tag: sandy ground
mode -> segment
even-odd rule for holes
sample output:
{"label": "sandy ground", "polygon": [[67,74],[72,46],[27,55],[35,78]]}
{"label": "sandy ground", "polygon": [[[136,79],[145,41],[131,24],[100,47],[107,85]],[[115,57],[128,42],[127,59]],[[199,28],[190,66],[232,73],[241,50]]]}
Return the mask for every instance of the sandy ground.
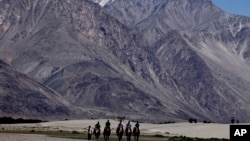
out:
{"label": "sandy ground", "polygon": [[[199,123],[195,124],[187,123],[162,124],[155,124],[141,123],[140,125],[140,129],[143,135],[144,134],[159,134],[168,136],[177,135],[190,137],[209,138],[224,138],[229,139],[229,124],[209,124]],[[99,121],[102,127],[102,129],[105,124],[106,120],[74,120],[70,121],[58,121],[54,122],[42,123],[41,126],[46,126],[63,128],[66,130],[71,130],[76,129],[81,131],[88,127],[89,125],[93,127],[98,121]],[[117,126],[119,122],[114,120],[110,120],[112,129],[113,129],[113,132]],[[124,126],[127,122],[128,121],[124,121]],[[136,125],[132,122],[132,126]]]}
{"label": "sandy ground", "polygon": [[[224,138],[229,139],[229,124],[209,124],[199,123],[195,124],[187,123],[162,124],[156,124],[140,123],[140,126],[141,134],[148,135],[152,135],[175,136],[185,136],[189,137],[210,138]],[[78,120],[58,121],[50,122],[35,124],[26,124],[4,125],[0,125],[0,128],[13,129],[17,128],[19,129],[26,128],[41,129],[52,130],[75,131],[82,132],[86,132],[89,125],[93,127],[99,120],[102,130],[107,120],[101,119],[97,119],[95,120]],[[110,120],[111,123],[112,133],[115,133],[115,129],[120,121],[112,120]],[[31,137],[42,138],[44,138],[44,139],[38,141],[46,141],[50,141],[51,138],[45,136],[41,136],[33,135]],[[7,136],[4,134],[0,134],[0,141],[11,141],[9,140],[1,140],[3,136]],[[55,139],[55,141],[67,141],[67,140],[68,139]],[[30,139],[19,140],[17,141],[30,141]],[[26,137],[31,135],[29,135],[21,135],[20,136],[25,138]],[[135,123],[132,122],[132,126],[134,127]],[[124,121],[124,126],[127,122],[128,121]],[[18,137],[20,135],[15,135],[14,137]],[[75,140],[71,140],[69,138],[68,141],[74,141]],[[12,141],[16,141],[18,140],[12,139]],[[46,140],[45,138],[49,138]]]}
{"label": "sandy ground", "polygon": [[84,141],[84,140],[68,139],[60,138],[56,138],[50,137],[43,135],[39,135],[23,134],[14,134],[4,133],[0,133],[0,141]]}

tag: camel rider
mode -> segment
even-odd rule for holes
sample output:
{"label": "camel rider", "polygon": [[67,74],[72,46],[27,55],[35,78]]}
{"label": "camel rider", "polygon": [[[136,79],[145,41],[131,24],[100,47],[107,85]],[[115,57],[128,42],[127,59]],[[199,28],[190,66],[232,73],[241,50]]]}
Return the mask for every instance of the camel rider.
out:
{"label": "camel rider", "polygon": [[99,120],[95,126],[95,128],[96,128],[100,129],[101,127],[99,122]]}
{"label": "camel rider", "polygon": [[127,128],[131,128],[131,125],[129,120],[126,126]]}
{"label": "camel rider", "polygon": [[123,124],[121,119],[118,125],[118,127],[122,127],[123,129]]}
{"label": "camel rider", "polygon": [[130,121],[129,120],[126,126],[126,131],[125,129],[126,136],[131,136],[132,132]]}
{"label": "camel rider", "polygon": [[139,128],[139,122],[137,121],[135,125],[135,127]]}
{"label": "camel rider", "polygon": [[109,120],[107,120],[106,124],[107,125],[105,126],[109,128],[111,124],[110,124]]}

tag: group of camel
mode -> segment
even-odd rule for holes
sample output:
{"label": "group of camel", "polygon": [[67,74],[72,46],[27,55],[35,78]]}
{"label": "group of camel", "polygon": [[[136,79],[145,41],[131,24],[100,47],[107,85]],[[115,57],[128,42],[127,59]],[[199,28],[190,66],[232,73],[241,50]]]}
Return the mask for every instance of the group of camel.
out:
{"label": "group of camel", "polygon": [[[129,127],[128,124],[125,129],[125,136],[127,137],[127,141],[131,141],[131,137],[133,134],[134,138],[134,141],[139,141],[140,131],[139,127],[134,126],[133,131],[130,125]],[[103,133],[104,137],[104,139],[105,141],[109,141],[109,137],[111,134],[111,130],[109,126],[105,126]],[[118,138],[119,141],[121,141],[122,137],[124,133],[124,129],[123,126],[118,126],[116,129],[116,134]],[[99,137],[101,133],[100,132],[100,128],[96,127],[95,126],[93,134],[95,135],[96,140],[99,140]]]}

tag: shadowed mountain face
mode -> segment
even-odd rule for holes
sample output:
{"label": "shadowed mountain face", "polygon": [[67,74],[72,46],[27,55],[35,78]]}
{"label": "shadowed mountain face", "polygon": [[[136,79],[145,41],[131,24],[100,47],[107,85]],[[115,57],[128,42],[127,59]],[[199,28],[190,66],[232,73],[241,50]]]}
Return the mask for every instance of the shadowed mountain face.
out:
{"label": "shadowed mountain face", "polygon": [[[97,116],[124,116],[149,120],[175,120],[193,118],[222,122],[228,122],[233,116],[241,121],[248,121],[250,107],[248,103],[250,89],[248,85],[250,80],[249,51],[250,18],[226,14],[219,9],[209,0],[129,0],[101,1],[73,0],[62,1],[58,0],[1,0],[0,5],[0,58],[21,72],[57,92],[66,100],[80,109],[78,114],[86,117]],[[102,7],[96,4],[98,1]]]}
{"label": "shadowed mountain face", "polygon": [[17,72],[5,63],[1,61],[0,62],[0,104],[0,112],[1,116],[9,116],[20,117],[40,119],[55,119],[63,117],[69,117],[71,112],[69,106],[68,102],[65,101],[61,96],[57,94],[53,91],[42,85],[29,78],[25,75]]}

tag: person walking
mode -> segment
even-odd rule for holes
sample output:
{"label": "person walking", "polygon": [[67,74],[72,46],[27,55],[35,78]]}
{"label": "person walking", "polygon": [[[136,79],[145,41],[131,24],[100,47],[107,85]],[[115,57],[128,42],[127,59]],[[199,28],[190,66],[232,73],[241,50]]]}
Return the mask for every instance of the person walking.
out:
{"label": "person walking", "polygon": [[92,133],[92,129],[91,126],[89,126],[88,131],[88,140],[91,140]]}

